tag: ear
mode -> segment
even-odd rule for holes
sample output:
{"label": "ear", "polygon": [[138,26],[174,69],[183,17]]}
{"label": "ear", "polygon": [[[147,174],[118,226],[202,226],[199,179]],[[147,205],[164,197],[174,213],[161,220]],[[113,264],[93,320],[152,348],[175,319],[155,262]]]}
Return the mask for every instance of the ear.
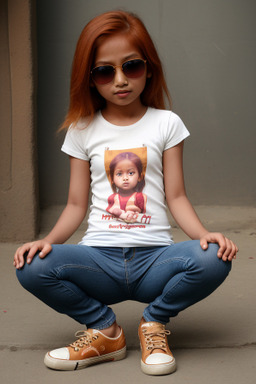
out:
{"label": "ear", "polygon": [[152,76],[152,72],[148,70],[147,71],[147,78],[151,78]]}
{"label": "ear", "polygon": [[152,72],[149,65],[147,64],[146,68],[147,72],[147,76],[145,77],[150,78],[152,77]]}

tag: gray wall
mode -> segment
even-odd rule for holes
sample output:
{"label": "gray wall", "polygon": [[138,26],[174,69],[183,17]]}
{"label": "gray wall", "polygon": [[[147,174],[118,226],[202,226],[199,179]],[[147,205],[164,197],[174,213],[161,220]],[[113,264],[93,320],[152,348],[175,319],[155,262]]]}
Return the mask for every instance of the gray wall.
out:
{"label": "gray wall", "polygon": [[255,111],[256,25],[255,21],[256,7],[256,0],[151,0],[107,0],[37,0],[38,56],[38,131],[40,198],[41,206],[56,204],[62,204],[66,201],[68,181],[68,158],[59,151],[64,136],[55,134],[67,110],[70,70],[76,42],[83,27],[93,16],[104,11],[119,8],[135,12],[142,17],[156,44],[164,65],[169,88],[173,99],[173,110],[180,115],[192,134],[185,144],[185,175],[188,194],[193,204],[254,205],[256,200],[255,157],[256,130],[255,125]]}
{"label": "gray wall", "polygon": [[34,74],[35,70],[34,61],[35,34],[34,23],[35,16],[33,0],[0,0],[0,152],[1,156],[0,163],[0,241],[24,241],[33,239],[37,233],[39,221],[37,187],[37,172],[35,128],[35,95]]}

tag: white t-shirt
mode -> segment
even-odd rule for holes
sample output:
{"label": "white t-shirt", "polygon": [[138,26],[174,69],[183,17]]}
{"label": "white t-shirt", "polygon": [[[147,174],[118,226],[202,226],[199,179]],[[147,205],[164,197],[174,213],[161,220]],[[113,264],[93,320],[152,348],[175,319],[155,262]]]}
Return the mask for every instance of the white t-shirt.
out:
{"label": "white t-shirt", "polygon": [[[99,111],[87,128],[82,120],[77,126],[69,129],[62,147],[62,151],[73,157],[90,162],[92,198],[88,223],[88,228],[80,244],[92,246],[128,247],[143,246],[164,246],[172,243],[171,229],[167,216],[163,180],[162,157],[164,151],[176,145],[190,135],[188,131],[180,118],[174,112],[149,108],[144,116],[134,124],[127,126],[116,126],[105,120]],[[133,182],[128,181],[133,176]]]}

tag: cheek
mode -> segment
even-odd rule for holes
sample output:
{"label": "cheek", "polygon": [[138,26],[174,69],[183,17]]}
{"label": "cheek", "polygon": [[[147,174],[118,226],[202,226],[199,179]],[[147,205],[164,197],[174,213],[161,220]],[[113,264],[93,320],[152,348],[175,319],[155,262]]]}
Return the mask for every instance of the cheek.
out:
{"label": "cheek", "polygon": [[143,78],[142,78],[140,82],[137,86],[138,93],[139,93],[141,94],[145,88],[146,84],[146,80],[147,80],[146,76]]}
{"label": "cheek", "polygon": [[99,94],[103,97],[105,97],[106,94],[107,96],[108,89],[107,85],[103,86],[103,85],[101,86],[94,84],[94,86],[97,90]]}
{"label": "cheek", "polygon": [[116,176],[117,177],[114,177],[113,181],[115,185],[118,185],[120,181],[120,178]]}
{"label": "cheek", "polygon": [[133,184],[136,184],[140,181],[138,176],[133,176],[132,180]]}

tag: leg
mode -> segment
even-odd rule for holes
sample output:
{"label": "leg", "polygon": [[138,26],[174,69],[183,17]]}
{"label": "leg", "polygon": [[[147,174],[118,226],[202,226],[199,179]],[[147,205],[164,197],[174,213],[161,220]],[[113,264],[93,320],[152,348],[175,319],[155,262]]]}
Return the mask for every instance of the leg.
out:
{"label": "leg", "polygon": [[214,291],[226,278],[231,268],[231,262],[224,262],[217,257],[218,246],[215,244],[209,244],[209,248],[205,251],[201,249],[199,241],[189,241],[165,247],[162,253],[155,262],[142,280],[137,290],[137,296],[139,300],[150,303],[145,310],[143,315],[146,321],[156,321],[166,325],[170,317],[174,317],[181,311],[206,297]]}
{"label": "leg", "polygon": [[[62,370],[73,370],[83,368],[96,363],[123,359],[126,355],[126,344],[123,331],[115,322],[114,312],[106,305],[112,302],[117,302],[123,300],[123,292],[118,283],[110,277],[110,271],[106,271],[108,266],[106,262],[100,263],[106,266],[105,270],[100,267],[98,262],[104,257],[98,249],[83,246],[61,245],[54,245],[51,253],[44,260],[36,256],[30,265],[26,264],[23,269],[17,272],[18,279],[25,288],[58,312],[64,313],[90,328],[86,331],[82,331],[76,334],[78,340],[66,347],[57,349],[46,353],[44,361],[46,366],[53,369]],[[117,329],[113,337],[109,334],[115,323]]]}
{"label": "leg", "polygon": [[115,321],[115,315],[107,305],[108,304],[122,300],[122,293],[118,284],[105,273],[94,260],[99,258],[99,252],[93,248],[76,245],[54,245],[52,252],[44,259],[40,259],[37,255],[30,265],[26,264],[23,269],[17,271],[17,276],[21,284],[29,291],[49,306],[61,313],[64,313],[78,321],[80,323],[92,328],[103,329],[112,325]]}
{"label": "leg", "polygon": [[136,290],[137,299],[146,302],[150,302],[149,306],[144,310],[143,318],[139,327],[139,336],[142,353],[141,366],[143,372],[150,375],[160,375],[172,373],[176,370],[176,365],[175,360],[168,346],[167,336],[170,332],[166,330],[164,324],[168,322],[170,317],[176,316],[180,311],[206,297],[212,292],[224,281],[230,270],[231,266],[231,262],[224,262],[217,257],[218,246],[215,244],[210,244],[207,252],[202,250],[198,241],[190,241],[167,247],[163,247],[163,251],[142,279]]}

